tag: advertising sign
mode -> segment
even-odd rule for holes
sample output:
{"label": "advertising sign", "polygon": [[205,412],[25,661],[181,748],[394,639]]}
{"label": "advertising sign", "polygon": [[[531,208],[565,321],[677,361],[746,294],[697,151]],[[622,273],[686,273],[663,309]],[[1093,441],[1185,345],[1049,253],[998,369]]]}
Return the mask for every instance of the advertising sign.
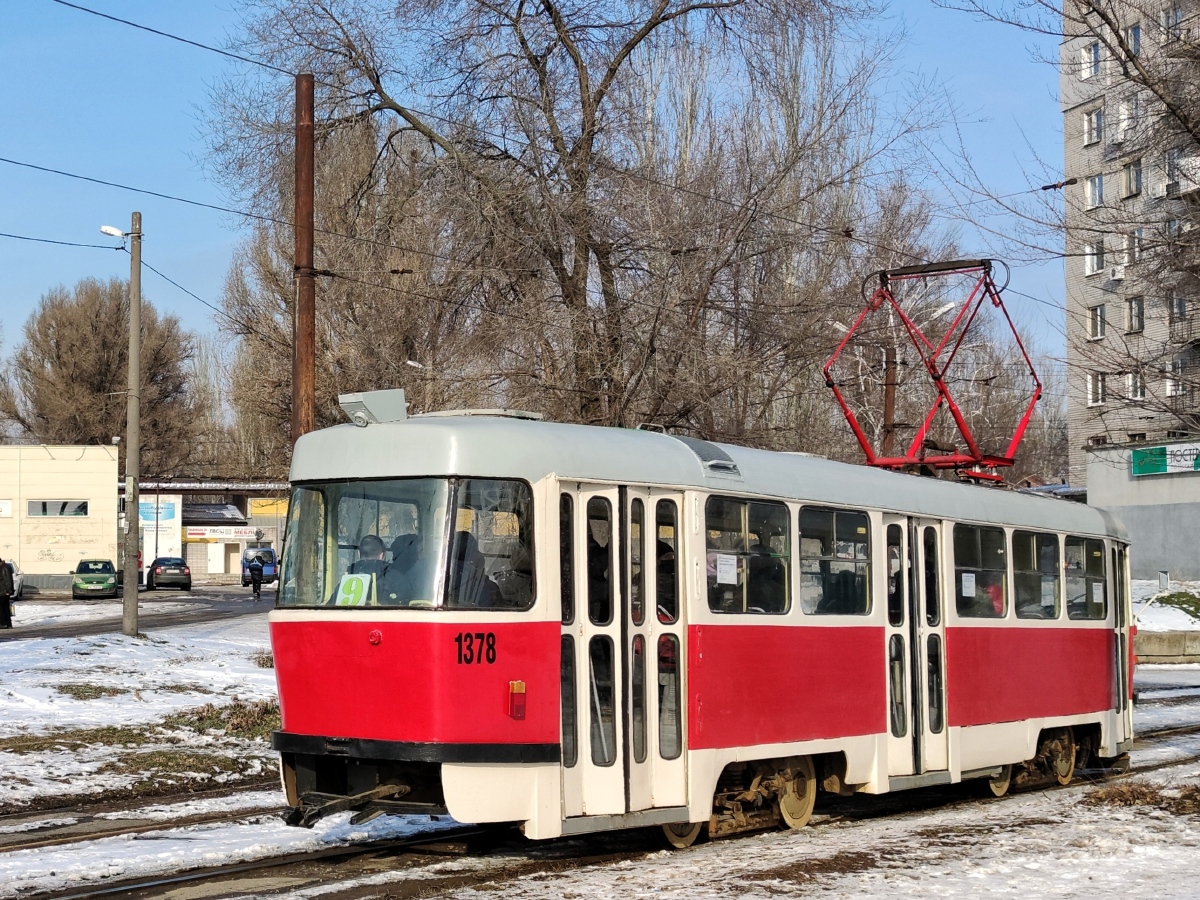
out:
{"label": "advertising sign", "polygon": [[222,539],[231,541],[258,540],[261,534],[255,526],[188,526],[185,530],[185,535],[188,540]]}
{"label": "advertising sign", "polygon": [[139,498],[139,523],[142,535],[143,563],[146,567],[157,557],[182,557],[182,494],[142,494]]}
{"label": "advertising sign", "polygon": [[1131,471],[1133,476],[1182,474],[1200,471],[1200,444],[1188,443],[1133,449],[1131,460]]}

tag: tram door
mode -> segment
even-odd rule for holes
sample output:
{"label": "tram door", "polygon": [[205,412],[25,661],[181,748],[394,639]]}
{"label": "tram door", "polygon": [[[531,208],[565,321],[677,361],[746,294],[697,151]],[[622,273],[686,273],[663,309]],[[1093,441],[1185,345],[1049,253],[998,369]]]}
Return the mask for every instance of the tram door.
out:
{"label": "tram door", "polygon": [[614,815],[655,806],[682,806],[685,802],[680,662],[682,655],[679,590],[674,551],[683,530],[677,526],[682,497],[638,488],[594,487],[564,484],[560,494],[560,559],[563,597],[562,676],[563,816]]}
{"label": "tram door", "polygon": [[948,769],[948,745],[945,715],[946,708],[944,630],[945,608],[944,546],[941,522],[934,520],[885,516],[887,597],[887,643],[889,715],[889,776],[919,775]]}

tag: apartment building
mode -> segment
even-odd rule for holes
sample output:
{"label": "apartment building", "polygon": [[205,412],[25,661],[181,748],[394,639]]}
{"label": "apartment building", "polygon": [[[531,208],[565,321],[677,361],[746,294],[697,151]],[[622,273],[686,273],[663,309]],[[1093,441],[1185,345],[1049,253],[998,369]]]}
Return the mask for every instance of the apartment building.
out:
{"label": "apartment building", "polygon": [[1180,272],[1178,253],[1198,236],[1190,233],[1200,195],[1200,160],[1195,139],[1182,132],[1151,85],[1156,82],[1187,97],[1178,80],[1191,78],[1186,66],[1200,70],[1198,0],[1108,0],[1090,5],[1108,12],[1109,23],[1094,11],[1084,17],[1077,2],[1064,5],[1064,38],[1060,51],[1060,102],[1064,117],[1066,250],[1066,329],[1070,484],[1088,484],[1089,449],[1142,446],[1200,436],[1200,400],[1194,387],[1200,354],[1200,290]]}

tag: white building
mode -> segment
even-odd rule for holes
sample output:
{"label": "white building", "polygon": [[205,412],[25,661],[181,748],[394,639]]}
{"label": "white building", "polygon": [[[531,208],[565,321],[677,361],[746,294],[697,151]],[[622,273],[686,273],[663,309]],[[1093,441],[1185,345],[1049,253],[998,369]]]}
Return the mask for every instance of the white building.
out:
{"label": "white building", "polygon": [[118,458],[116,446],[48,445],[1,445],[0,450],[0,557],[14,561],[26,575],[26,583],[33,586],[70,586],[69,574],[83,558],[108,559],[118,566]]}

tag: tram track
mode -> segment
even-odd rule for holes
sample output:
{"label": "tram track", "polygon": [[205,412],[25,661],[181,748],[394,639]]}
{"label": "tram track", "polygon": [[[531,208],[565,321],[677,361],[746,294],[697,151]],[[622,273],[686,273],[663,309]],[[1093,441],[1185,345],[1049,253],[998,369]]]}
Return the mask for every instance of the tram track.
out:
{"label": "tram track", "polygon": [[[449,855],[468,855],[474,848],[470,842],[496,833],[489,827],[466,826],[453,829],[444,828],[396,839],[379,840],[314,851],[294,852],[231,865],[203,867],[174,874],[127,879],[81,889],[21,895],[32,900],[72,900],[119,895],[137,898],[156,897],[186,885],[194,888],[204,884],[203,896],[222,897],[220,882],[230,881],[230,896],[242,890],[235,885],[250,875],[274,876],[280,884],[297,881],[327,884],[333,881],[355,882],[356,875],[347,879],[346,865],[359,862],[361,871],[406,867],[412,876],[387,882],[387,897],[400,898],[423,896],[432,891],[456,889],[481,883],[501,884],[512,879],[590,865],[641,859],[660,848],[645,831],[616,832],[537,843],[527,842],[513,831],[497,845],[506,851],[502,859],[467,873],[428,874]],[[1004,801],[980,796],[974,783],[966,783],[874,796],[830,797],[820,805],[809,828],[821,829],[891,816],[916,815],[934,809],[949,809],[974,803]],[[77,838],[82,841],[119,834],[132,834],[221,821],[238,822],[264,815],[269,809],[242,809],[169,821]],[[1099,782],[1127,778],[1200,761],[1200,752],[1097,777],[1086,771],[1065,790],[1084,788]],[[1200,724],[1148,730],[1137,737],[1141,743],[1200,733]],[[71,843],[71,838],[46,842],[44,846]],[[593,852],[583,852],[582,840]],[[406,863],[395,862],[402,855]]]}
{"label": "tram track", "polygon": [[[163,796],[141,797],[134,801],[63,804],[31,810],[11,812],[0,815],[0,853],[37,849],[107,838],[258,815],[279,810],[279,805],[202,813],[174,819],[139,817],[136,813],[147,808],[223,799],[241,794],[277,788],[278,780],[273,778],[240,785],[235,788],[225,788]],[[24,837],[20,826],[26,826]]]}

